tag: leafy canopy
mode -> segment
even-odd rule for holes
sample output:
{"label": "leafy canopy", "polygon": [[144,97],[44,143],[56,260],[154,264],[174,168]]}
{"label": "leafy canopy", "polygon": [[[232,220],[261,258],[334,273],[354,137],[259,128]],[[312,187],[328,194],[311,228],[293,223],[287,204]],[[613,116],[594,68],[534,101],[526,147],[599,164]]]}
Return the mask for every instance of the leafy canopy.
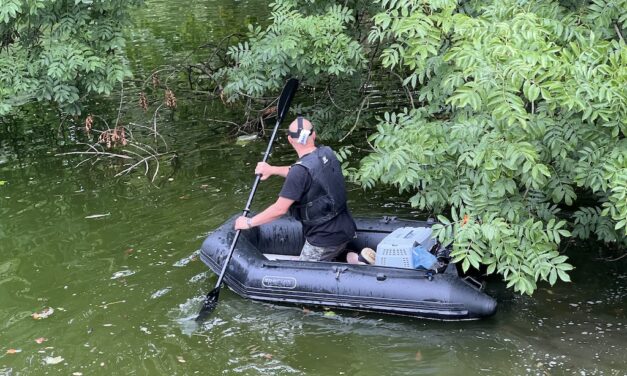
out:
{"label": "leafy canopy", "polygon": [[[365,142],[354,136],[340,154],[347,160],[355,146],[371,150],[356,167],[345,164],[350,175],[367,189],[379,184],[392,185],[409,194],[412,206],[441,213],[435,229],[440,241],[453,244],[452,257],[466,269],[487,266],[487,273],[499,273],[515,291],[531,294],[541,280],[554,284],[558,279],[569,282],[567,256],[559,253],[559,245],[565,237],[596,238],[624,246],[627,241],[627,48],[624,40],[627,0],[560,1],[488,0],[387,0],[350,2],[278,0],[272,5],[272,24],[266,29],[252,28],[249,41],[231,49],[233,64],[214,77],[225,82],[225,91],[231,100],[244,96],[258,96],[278,88],[287,75],[297,75],[315,89],[324,88],[330,95],[317,97],[313,117],[319,116],[318,129],[338,126],[319,114],[334,112],[357,121],[342,123],[344,127],[360,127],[371,135]],[[333,88],[347,91],[347,97],[359,98],[337,105],[330,93]],[[377,121],[358,123],[361,112],[373,114]],[[371,106],[374,96],[389,99]]]}
{"label": "leafy canopy", "polygon": [[[421,1],[381,1],[383,11],[375,16],[370,38],[387,44],[381,55],[383,67],[404,72],[405,83],[417,90],[420,105],[396,114],[385,114],[371,140],[375,150],[363,160],[354,174],[366,187],[379,183],[391,184],[414,194],[410,201],[414,206],[440,211],[452,206],[452,221],[444,217],[436,228],[442,241],[455,239],[453,255],[465,268],[487,265],[487,273],[498,272],[518,291],[531,294],[540,279],[555,283],[558,277],[568,282],[566,257],[556,251],[563,236],[570,236],[569,226],[582,239],[594,234],[603,241],[625,243],[627,215],[627,55],[621,28],[625,20],[626,1],[602,2],[568,8],[554,1],[526,2],[517,1],[473,2],[463,7],[451,0],[425,3]],[[575,212],[570,224],[559,213],[561,208],[571,206]],[[595,206],[587,207],[577,203],[578,195],[591,199]],[[428,22],[408,22],[411,18]]]}
{"label": "leafy canopy", "polygon": [[19,106],[32,101],[50,101],[55,103],[64,111],[74,114],[80,113],[79,103],[81,98],[90,93],[109,94],[117,83],[130,74],[121,53],[125,43],[120,29],[129,22],[128,12],[130,7],[141,4],[140,0],[0,0],[0,116],[6,115]]}
{"label": "leafy canopy", "polygon": [[260,96],[270,90],[281,89],[285,76],[296,75],[306,75],[311,83],[315,82],[316,78],[342,74],[353,75],[361,66],[365,59],[360,44],[345,33],[347,26],[354,21],[353,11],[343,6],[333,4],[323,8],[312,6],[313,15],[305,16],[295,9],[295,3],[291,1],[271,3],[271,18],[273,22],[266,30],[254,26],[249,27],[248,41],[229,48],[228,55],[234,62],[233,67],[227,67],[219,71],[213,79],[226,79],[224,90],[227,100],[231,101],[239,98],[243,95]]}
{"label": "leafy canopy", "polygon": [[[379,184],[390,185],[410,194],[412,206],[451,215],[438,215],[440,223],[433,227],[442,243],[453,243],[452,256],[464,269],[486,267],[488,273],[498,273],[518,292],[532,294],[539,281],[570,281],[568,257],[559,253],[559,245],[565,237],[595,238],[625,246],[627,237],[627,50],[623,35],[627,25],[627,0],[561,1],[506,0],[502,1],[402,0],[354,1],[351,9],[331,1],[276,1],[272,6],[272,24],[265,30],[252,27],[249,42],[231,48],[232,66],[221,71],[217,78],[226,81],[225,92],[233,99],[243,95],[258,96],[278,88],[287,75],[299,75],[308,85],[332,87],[333,83],[356,78],[351,95],[365,99],[372,74],[363,74],[364,66],[396,81],[398,87],[381,86],[391,97],[400,88],[408,94],[391,109],[366,108],[379,117],[374,125],[362,125],[368,133],[369,152],[356,167],[346,166],[350,175],[367,189]],[[362,141],[353,135],[352,144],[339,152],[345,160]],[[364,110],[363,102],[353,112]],[[316,110],[329,111],[330,105]]]}

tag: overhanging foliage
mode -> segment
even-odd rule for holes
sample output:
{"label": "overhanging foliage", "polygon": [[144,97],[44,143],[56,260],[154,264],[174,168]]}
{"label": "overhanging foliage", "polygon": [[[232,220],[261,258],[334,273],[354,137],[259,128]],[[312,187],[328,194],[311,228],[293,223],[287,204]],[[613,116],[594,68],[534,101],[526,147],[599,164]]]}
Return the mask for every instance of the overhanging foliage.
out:
{"label": "overhanging foliage", "polygon": [[[396,101],[396,110],[367,109],[379,118],[367,142],[372,151],[355,167],[346,166],[352,177],[368,189],[380,184],[391,185],[411,194],[411,205],[441,213],[436,230],[441,242],[453,242],[453,256],[465,268],[487,266],[487,273],[498,273],[518,292],[531,294],[541,279],[553,284],[559,279],[569,282],[567,256],[559,254],[559,243],[573,235],[584,239],[593,235],[602,240],[626,246],[627,229],[627,50],[623,37],[627,0],[561,1],[519,1],[393,0],[341,2],[350,10],[331,1],[278,1],[273,4],[273,23],[267,30],[253,29],[249,43],[232,48],[233,65],[215,77],[228,81],[225,90],[232,100],[242,95],[257,96],[276,88],[287,75],[299,75],[310,85],[331,87],[340,82],[354,82],[341,87],[354,97],[352,113],[361,113],[372,75],[363,73],[363,67],[382,67],[396,86],[411,94],[403,101]],[[346,160],[351,153],[351,145],[340,152]],[[333,111],[332,104],[325,102],[323,111]],[[352,139],[354,146],[362,147],[360,140]],[[334,125],[320,123],[318,129]]]}
{"label": "overhanging foliage", "polygon": [[73,114],[80,113],[79,99],[90,93],[109,94],[117,83],[130,74],[121,53],[125,43],[120,29],[129,21],[128,12],[130,7],[140,4],[142,0],[66,0],[62,1],[34,0],[2,0],[0,4],[0,116],[5,115],[23,104],[35,101],[49,101],[57,104],[61,110]]}

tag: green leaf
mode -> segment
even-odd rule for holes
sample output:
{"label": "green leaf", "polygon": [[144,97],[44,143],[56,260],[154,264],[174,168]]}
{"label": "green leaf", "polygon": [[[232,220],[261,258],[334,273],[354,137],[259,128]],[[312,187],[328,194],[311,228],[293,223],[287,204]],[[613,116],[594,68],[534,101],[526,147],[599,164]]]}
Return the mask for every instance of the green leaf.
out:
{"label": "green leaf", "polygon": [[465,272],[469,270],[470,266],[470,262],[468,258],[464,258],[462,264],[462,270]]}
{"label": "green leaf", "polygon": [[557,280],[557,273],[556,269],[552,269],[550,273],[549,274],[549,282],[552,287],[556,282]]}
{"label": "green leaf", "polygon": [[570,277],[567,273],[560,269],[557,269],[557,273],[558,273],[560,279],[565,282],[571,282]]}

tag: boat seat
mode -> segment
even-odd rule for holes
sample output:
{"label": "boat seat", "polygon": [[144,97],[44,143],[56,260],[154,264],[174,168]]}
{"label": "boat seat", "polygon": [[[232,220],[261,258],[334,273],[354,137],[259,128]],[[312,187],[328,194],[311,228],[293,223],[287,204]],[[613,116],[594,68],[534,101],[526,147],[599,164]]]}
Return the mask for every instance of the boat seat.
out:
{"label": "boat seat", "polygon": [[299,256],[288,255],[276,254],[265,254],[264,252],[264,256],[269,260],[288,260],[297,261],[299,258]]}

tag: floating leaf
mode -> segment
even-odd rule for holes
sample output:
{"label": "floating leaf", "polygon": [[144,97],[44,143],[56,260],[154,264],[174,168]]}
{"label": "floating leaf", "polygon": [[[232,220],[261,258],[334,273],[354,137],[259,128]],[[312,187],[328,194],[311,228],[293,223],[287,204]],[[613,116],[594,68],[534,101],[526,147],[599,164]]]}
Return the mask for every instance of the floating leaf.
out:
{"label": "floating leaf", "polygon": [[48,307],[41,312],[32,314],[33,319],[40,320],[38,319],[43,319],[47,318],[54,313],[54,309],[52,307]]}
{"label": "floating leaf", "polygon": [[84,217],[86,219],[93,219],[98,218],[105,217],[110,215],[110,213],[106,213],[104,214],[95,214]]}
{"label": "floating leaf", "polygon": [[188,256],[180,260],[173,264],[173,266],[178,267],[182,267],[193,261],[194,261],[197,259],[197,255],[201,252],[200,251],[199,249]]}
{"label": "floating leaf", "polygon": [[121,271],[115,272],[111,278],[112,280],[120,278],[129,276],[135,274],[135,271],[129,270],[123,270]]}
{"label": "floating leaf", "polygon": [[421,351],[417,351],[415,356],[415,360],[419,362],[422,361],[423,357],[422,356]]}
{"label": "floating leaf", "polygon": [[242,135],[237,138],[237,142],[235,143],[242,145],[255,140],[259,137],[256,135]]}
{"label": "floating leaf", "polygon": [[60,356],[54,357],[47,356],[49,357],[44,358],[44,363],[48,365],[53,365],[61,363],[64,359],[64,358]]}
{"label": "floating leaf", "polygon": [[159,298],[164,295],[168,293],[172,288],[171,287],[167,287],[165,288],[164,288],[155,292],[151,295],[151,299],[155,299]]}

